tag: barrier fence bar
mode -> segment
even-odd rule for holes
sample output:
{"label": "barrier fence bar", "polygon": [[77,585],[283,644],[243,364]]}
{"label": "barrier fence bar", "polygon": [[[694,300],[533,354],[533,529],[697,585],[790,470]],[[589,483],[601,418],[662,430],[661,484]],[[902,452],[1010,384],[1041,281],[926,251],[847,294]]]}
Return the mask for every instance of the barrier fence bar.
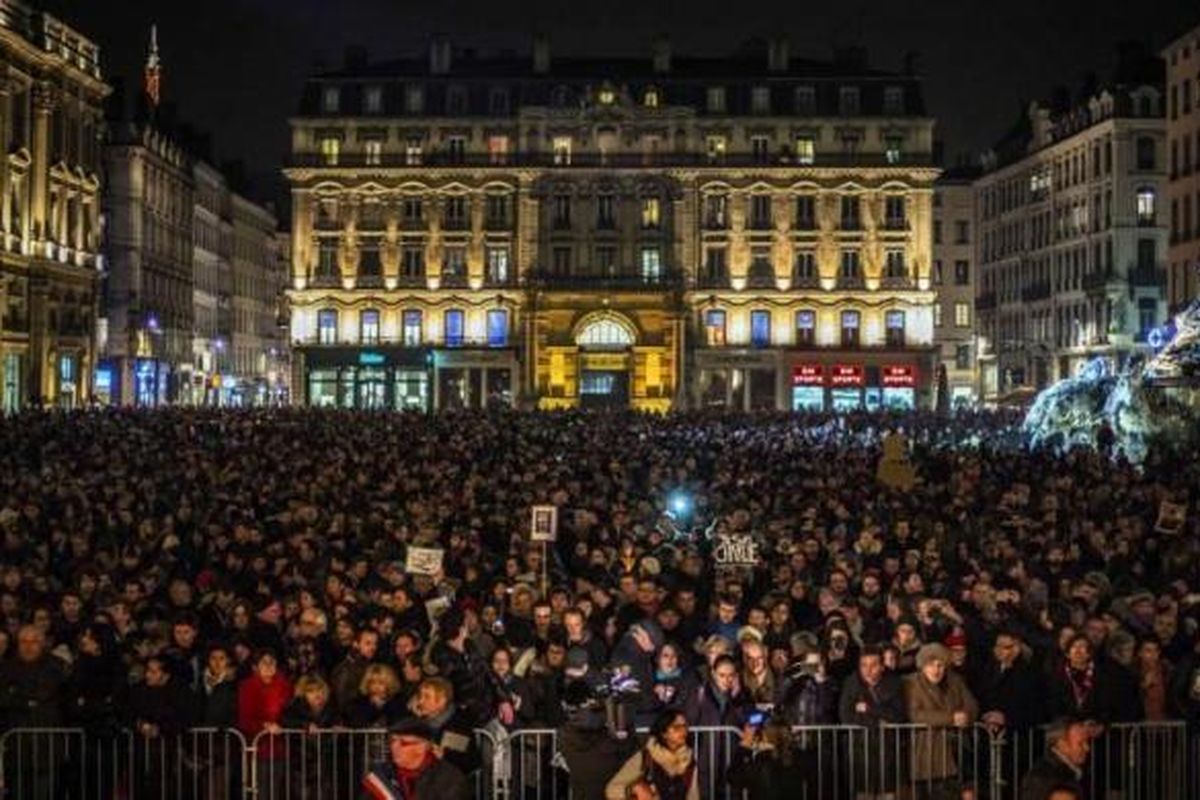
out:
{"label": "barrier fence bar", "polygon": [[[197,729],[179,733],[121,731],[103,734],[72,728],[10,730],[0,735],[0,797],[4,800],[137,800],[155,798],[194,800],[345,800],[360,797],[362,779],[372,765],[389,759],[386,730],[286,730],[261,734],[248,743],[237,730]],[[789,755],[800,777],[794,793],[798,800],[951,797],[978,800],[1018,800],[1024,774],[1048,752],[1046,729],[1013,730],[908,724],[877,727],[809,726],[793,728]],[[645,730],[618,740],[603,730],[591,732],[531,729],[508,732],[495,726],[474,732],[471,775],[477,800],[569,800],[572,781],[600,788],[644,742]],[[1200,735],[1189,735],[1183,722],[1109,724],[1095,735],[1083,777],[1088,796],[1111,800],[1179,800],[1200,796]],[[739,778],[753,753],[740,747],[741,731],[734,728],[693,728],[690,733],[702,798],[741,800],[749,796]]]}

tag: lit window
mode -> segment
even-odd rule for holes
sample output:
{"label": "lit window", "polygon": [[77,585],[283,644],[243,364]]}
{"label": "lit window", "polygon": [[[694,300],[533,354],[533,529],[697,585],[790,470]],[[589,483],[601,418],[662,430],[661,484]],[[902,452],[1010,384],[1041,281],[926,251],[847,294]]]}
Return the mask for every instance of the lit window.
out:
{"label": "lit window", "polygon": [[942,307],[941,303],[935,303],[933,306],[934,327],[941,327],[943,323]]}
{"label": "lit window", "polygon": [[641,257],[642,277],[645,282],[657,282],[661,277],[662,268],[661,261],[661,253],[658,247],[643,247],[641,250]]}
{"label": "lit window", "polygon": [[606,318],[591,321],[579,334],[576,339],[576,344],[581,346],[620,347],[630,346],[634,344],[634,338],[628,329],[614,320]]}
{"label": "lit window", "polygon": [[660,200],[656,196],[642,199],[641,212],[642,227],[646,229],[657,229],[660,224]]}
{"label": "lit window", "polygon": [[371,309],[360,312],[360,343],[365,344],[377,344],[379,340],[380,330],[380,311]]}
{"label": "lit window", "polygon": [[409,347],[417,347],[421,345],[422,341],[422,312],[419,310],[405,310],[402,316],[403,326],[402,333],[404,346]]}
{"label": "lit window", "polygon": [[958,327],[969,327],[970,323],[970,304],[966,302],[959,302],[955,304],[955,325]]}
{"label": "lit window", "polygon": [[615,101],[615,93],[610,87],[603,87],[598,94],[598,102],[602,105],[612,105]]}
{"label": "lit window", "polygon": [[552,141],[554,165],[569,165],[571,161],[571,151],[572,141],[570,136],[555,136]]}
{"label": "lit window", "polygon": [[322,157],[325,164],[331,166],[337,166],[340,149],[340,139],[336,137],[326,137],[321,139],[320,145]]}
{"label": "lit window", "polygon": [[492,247],[487,249],[487,276],[489,281],[493,283],[503,283],[507,281],[509,269],[509,252],[507,248],[499,247]]}
{"label": "lit window", "polygon": [[891,135],[884,138],[885,161],[889,164],[896,164],[900,162],[902,145],[903,141],[902,137],[895,135]]}
{"label": "lit window", "polygon": [[415,165],[420,165],[422,161],[422,140],[417,137],[411,137],[406,140],[405,151],[405,163],[410,166]]}
{"label": "lit window", "polygon": [[382,158],[382,142],[377,139],[369,139],[364,142],[364,148],[365,164],[369,166],[374,165],[380,165]]}
{"label": "lit window", "polygon": [[487,312],[487,330],[488,346],[493,347],[506,347],[508,340],[508,311],[503,309],[492,309]]}
{"label": "lit window", "polygon": [[886,342],[889,347],[903,347],[905,339],[905,312],[896,310],[898,311],[888,311],[885,316]]}
{"label": "lit window", "polygon": [[1156,199],[1154,189],[1149,187],[1143,187],[1138,189],[1136,197],[1136,206],[1138,223],[1144,225],[1153,225],[1155,221],[1156,213],[1155,203]]}
{"label": "lit window", "polygon": [[814,311],[810,310],[802,310],[796,312],[795,318],[796,336],[796,344],[803,346],[811,346],[815,344],[815,329],[816,315]]}
{"label": "lit window", "polygon": [[771,315],[769,311],[765,310],[753,310],[751,313],[751,346],[760,348],[769,346],[771,342]]}
{"label": "lit window", "polygon": [[761,114],[769,113],[770,109],[770,91],[768,87],[755,87],[752,89],[751,100],[752,113]]}
{"label": "lit window", "polygon": [[860,320],[860,315],[858,311],[849,310],[841,312],[841,324],[842,346],[847,347],[857,346],[859,342]]}
{"label": "lit window", "polygon": [[365,112],[369,114],[377,114],[381,112],[383,108],[383,95],[382,88],[377,86],[366,87],[364,94],[364,104]]}
{"label": "lit window", "polygon": [[338,312],[334,309],[323,309],[318,312],[318,340],[320,344],[334,344],[337,340]]}
{"label": "lit window", "polygon": [[644,107],[655,108],[660,105],[660,96],[657,89],[647,89],[644,95],[643,100]]}
{"label": "lit window", "polygon": [[803,165],[812,165],[815,161],[815,141],[813,137],[809,136],[801,136],[796,139],[796,159],[798,164]]}
{"label": "lit window", "polygon": [[464,340],[465,314],[461,309],[449,309],[444,312],[444,340],[447,347],[455,347],[462,346]]}
{"label": "lit window", "polygon": [[705,312],[704,319],[706,342],[707,346],[723,346],[726,342],[726,311],[718,309],[710,309]]}
{"label": "lit window", "polygon": [[725,91],[724,87],[709,87],[707,91],[707,111],[715,113],[723,112],[725,109]]}
{"label": "lit window", "polygon": [[503,135],[493,135],[488,138],[488,146],[489,162],[492,164],[502,164],[506,163],[508,155],[508,147],[509,141],[507,136]]}

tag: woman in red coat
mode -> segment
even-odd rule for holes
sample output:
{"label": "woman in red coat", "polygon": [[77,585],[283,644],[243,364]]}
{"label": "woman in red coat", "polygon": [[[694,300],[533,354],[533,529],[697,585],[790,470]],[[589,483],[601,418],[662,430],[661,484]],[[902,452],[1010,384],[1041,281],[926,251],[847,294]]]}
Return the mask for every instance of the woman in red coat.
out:
{"label": "woman in red coat", "polygon": [[[248,742],[256,744],[256,753],[259,760],[259,774],[265,777],[267,797],[281,796],[288,772],[287,766],[276,762],[286,756],[287,744],[284,737],[273,735],[280,732],[282,714],[293,696],[293,688],[287,677],[279,671],[275,654],[268,650],[256,652],[251,659],[252,673],[240,683],[238,690],[238,727]],[[255,742],[255,737],[267,733]]]}

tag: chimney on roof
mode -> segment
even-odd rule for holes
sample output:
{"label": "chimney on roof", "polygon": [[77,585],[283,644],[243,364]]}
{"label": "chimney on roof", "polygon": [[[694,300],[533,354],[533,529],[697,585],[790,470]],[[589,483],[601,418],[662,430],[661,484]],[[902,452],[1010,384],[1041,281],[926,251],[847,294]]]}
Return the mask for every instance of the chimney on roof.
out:
{"label": "chimney on roof", "polygon": [[451,43],[449,37],[444,34],[436,34],[431,38],[429,54],[429,66],[431,74],[446,74],[450,72],[452,59]]}
{"label": "chimney on roof", "polygon": [[350,45],[345,48],[344,53],[344,66],[347,71],[361,71],[366,68],[368,61],[368,52],[366,48],[360,45]]}
{"label": "chimney on roof", "polygon": [[543,33],[539,33],[534,35],[533,44],[533,70],[535,74],[547,74],[550,70],[550,44],[549,37]]}
{"label": "chimney on roof", "polygon": [[772,37],[767,44],[767,64],[769,72],[785,72],[789,69],[790,61],[790,43],[785,37]]}
{"label": "chimney on roof", "polygon": [[669,38],[664,34],[660,34],[654,38],[652,46],[653,58],[653,71],[657,74],[664,74],[670,72],[671,66],[671,50]]}

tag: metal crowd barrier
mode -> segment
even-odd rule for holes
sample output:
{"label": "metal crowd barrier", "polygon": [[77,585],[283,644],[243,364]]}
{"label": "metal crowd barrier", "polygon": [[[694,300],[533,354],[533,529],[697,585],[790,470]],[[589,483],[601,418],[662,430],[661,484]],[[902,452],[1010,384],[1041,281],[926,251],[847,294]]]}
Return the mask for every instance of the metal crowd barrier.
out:
{"label": "metal crowd barrier", "polygon": [[179,798],[183,800],[237,800],[245,796],[247,790],[245,765],[248,749],[244,736],[234,729],[194,729],[177,733],[122,731],[101,734],[77,729],[15,729],[0,734],[0,797],[28,800],[111,800],[114,796],[134,800],[157,798]]}
{"label": "metal crowd barrier", "polygon": [[[385,730],[291,730],[261,734],[248,743],[237,730],[197,729],[177,734],[148,736],[129,730],[102,735],[78,729],[12,729],[0,736],[0,800],[151,800],[350,800],[361,795],[361,781],[371,765],[388,758]],[[961,728],[909,724],[873,727],[811,726],[792,728],[791,757],[798,779],[793,795],[799,800],[864,800],[883,797],[1018,800],[1024,775],[1048,752],[1044,729],[992,731],[980,725]],[[643,743],[646,730],[619,741],[605,734],[533,728],[507,732],[496,726],[474,732],[474,791],[477,800],[570,800],[572,784],[602,792],[604,784]],[[1094,740],[1084,779],[1087,796],[1112,800],[1179,800],[1200,796],[1200,736],[1190,736],[1183,722],[1109,724]],[[697,761],[701,797],[719,800],[742,800],[750,796],[742,784],[747,756],[739,747],[740,731],[734,728],[692,728],[690,743]]]}

